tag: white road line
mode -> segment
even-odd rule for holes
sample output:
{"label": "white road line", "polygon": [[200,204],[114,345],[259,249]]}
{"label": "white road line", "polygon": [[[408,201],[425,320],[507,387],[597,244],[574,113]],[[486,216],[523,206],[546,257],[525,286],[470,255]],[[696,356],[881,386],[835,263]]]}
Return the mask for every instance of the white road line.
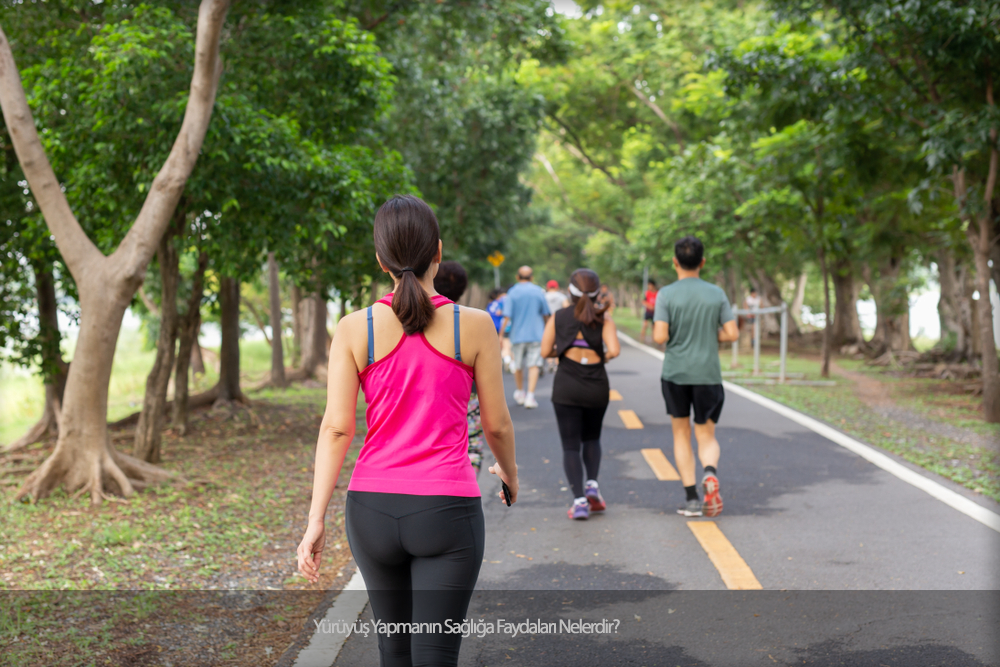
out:
{"label": "white road line", "polygon": [[[1000,515],[947,488],[938,482],[904,466],[883,453],[870,446],[852,438],[817,420],[741,386],[728,382],[723,382],[725,389],[750,400],[779,414],[803,426],[860,456],[880,468],[937,499],[962,513],[1000,533]],[[625,342],[661,360],[665,357],[662,352],[641,343],[619,331],[618,335]]]}
{"label": "white road line", "polygon": [[[322,621],[327,627],[336,626],[344,627],[354,625],[368,601],[367,595],[356,593],[347,596],[342,593],[353,591],[358,592],[367,590],[360,570],[356,570],[352,577],[330,607]],[[336,660],[349,635],[322,631],[318,626],[309,643],[299,654],[292,667],[330,667]]]}

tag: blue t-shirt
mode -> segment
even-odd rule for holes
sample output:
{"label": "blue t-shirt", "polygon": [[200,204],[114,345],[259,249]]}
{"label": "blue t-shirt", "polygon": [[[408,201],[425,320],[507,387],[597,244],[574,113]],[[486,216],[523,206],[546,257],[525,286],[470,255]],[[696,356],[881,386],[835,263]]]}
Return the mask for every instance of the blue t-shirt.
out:
{"label": "blue t-shirt", "polygon": [[493,321],[493,322],[498,334],[502,325],[503,317],[503,307],[501,299],[496,299],[488,304],[487,309],[486,309]]}
{"label": "blue t-shirt", "polygon": [[506,299],[503,308],[503,315],[511,319],[511,330],[510,339],[513,344],[532,342],[541,342],[545,323],[544,317],[551,314],[549,309],[544,290],[539,286],[526,282],[519,282],[508,290]]}

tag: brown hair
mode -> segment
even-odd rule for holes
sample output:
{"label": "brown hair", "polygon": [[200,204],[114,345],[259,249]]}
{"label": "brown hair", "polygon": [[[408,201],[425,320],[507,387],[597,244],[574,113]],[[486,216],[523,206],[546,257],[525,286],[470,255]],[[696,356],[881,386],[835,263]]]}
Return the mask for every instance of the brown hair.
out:
{"label": "brown hair", "polygon": [[604,314],[608,306],[594,301],[589,295],[599,290],[601,284],[598,275],[593,270],[583,268],[575,270],[570,278],[570,283],[583,293],[580,297],[571,294],[571,298],[574,305],[574,318],[590,327],[596,327],[604,324]]}
{"label": "brown hair", "polygon": [[438,222],[431,208],[419,198],[411,195],[396,195],[384,203],[377,212],[374,222],[374,245],[381,262],[399,282],[394,291],[392,309],[408,335],[424,330],[433,317],[435,310],[428,295],[419,282],[426,273],[438,251],[440,235]]}

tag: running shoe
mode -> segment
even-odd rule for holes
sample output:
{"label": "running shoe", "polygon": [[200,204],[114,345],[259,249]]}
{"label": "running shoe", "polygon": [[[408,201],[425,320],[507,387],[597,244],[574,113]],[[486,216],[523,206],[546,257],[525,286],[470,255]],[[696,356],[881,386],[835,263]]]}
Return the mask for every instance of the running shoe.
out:
{"label": "running shoe", "polygon": [[522,390],[515,390],[513,393],[514,402],[518,405],[525,405],[525,392]]}
{"label": "running shoe", "polygon": [[589,518],[590,509],[588,499],[586,497],[581,499],[576,499],[567,514],[570,519],[577,520],[585,520]]}
{"label": "running shoe", "polygon": [[606,504],[599,491],[598,483],[593,480],[587,480],[585,488],[585,496],[589,503],[589,509],[593,512],[600,512],[606,510]]}
{"label": "running shoe", "polygon": [[703,516],[703,506],[701,500],[688,500],[684,506],[677,509],[677,513],[683,516],[690,517],[694,517]]}
{"label": "running shoe", "polygon": [[709,473],[703,478],[704,500],[703,508],[704,516],[713,517],[717,516],[723,511],[723,501],[719,492],[719,481],[716,475]]}
{"label": "running shoe", "polygon": [[524,407],[529,409],[538,408],[538,403],[533,395],[527,395],[523,402]]}

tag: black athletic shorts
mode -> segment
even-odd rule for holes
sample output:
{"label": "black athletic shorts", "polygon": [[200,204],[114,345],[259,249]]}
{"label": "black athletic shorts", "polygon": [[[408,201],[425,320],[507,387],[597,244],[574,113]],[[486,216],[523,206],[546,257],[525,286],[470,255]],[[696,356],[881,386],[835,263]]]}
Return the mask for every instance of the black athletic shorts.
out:
{"label": "black athletic shorts", "polygon": [[692,404],[694,408],[694,420],[696,424],[704,424],[709,420],[717,424],[720,417],[724,401],[724,390],[722,384],[710,385],[682,385],[661,379],[661,386],[666,405],[667,412],[671,417],[686,418],[690,416]]}
{"label": "black athletic shorts", "polygon": [[653,321],[654,319],[654,312],[656,311],[650,310],[646,310],[644,315],[644,319],[647,321]]}

